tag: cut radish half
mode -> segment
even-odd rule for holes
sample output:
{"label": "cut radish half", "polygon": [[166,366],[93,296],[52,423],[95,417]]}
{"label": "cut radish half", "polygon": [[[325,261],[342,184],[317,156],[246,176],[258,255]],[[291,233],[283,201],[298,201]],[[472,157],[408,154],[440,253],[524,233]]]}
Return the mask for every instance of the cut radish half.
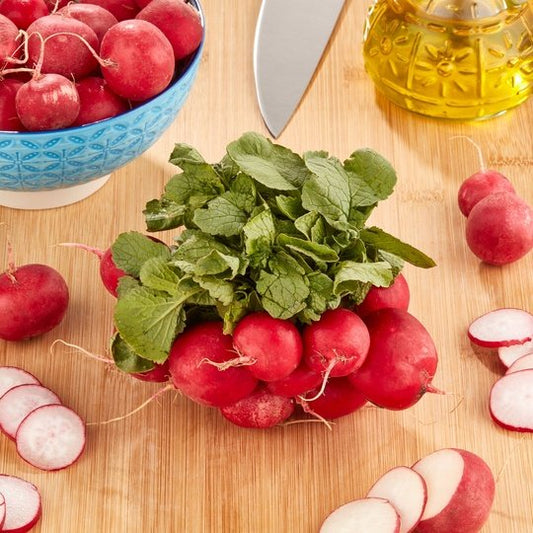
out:
{"label": "cut radish half", "polygon": [[32,411],[39,406],[51,404],[60,404],[61,402],[57,395],[47,388],[41,385],[33,384],[18,385],[8,390],[0,399],[0,429],[9,437],[14,440],[18,428],[23,419]]}
{"label": "cut radish half", "polygon": [[487,313],[474,320],[470,325],[468,331],[468,335],[471,341],[479,346],[497,348],[503,346],[510,346],[527,342],[533,338],[533,315],[521,309],[507,308],[502,308]]}
{"label": "cut radish half", "polygon": [[23,533],[29,531],[38,521],[41,515],[41,499],[40,494],[36,486],[27,481],[15,476],[0,474],[0,492],[3,496],[5,500],[5,519],[3,527],[1,530],[4,533]]}
{"label": "cut radish half", "polygon": [[79,458],[85,447],[85,425],[79,416],[72,410],[62,405],[45,405],[32,410],[21,423],[16,434],[16,441],[17,451],[22,458],[34,466],[43,470],[57,470],[62,469],[72,464]]}
{"label": "cut radish half", "polygon": [[495,483],[493,475],[489,467],[480,457],[469,451],[452,448],[445,448],[432,453],[424,457],[414,464],[412,468],[423,476],[427,486],[427,502],[420,521],[416,527],[417,533],[477,533],[488,518],[494,497],[495,489]]}
{"label": "cut radish half", "polygon": [[516,431],[529,432],[533,432],[533,369],[527,369],[514,372],[505,375],[494,383],[490,393],[489,402],[490,414],[496,423],[505,428]]}
{"label": "cut radish half", "polygon": [[400,533],[400,516],[392,504],[383,498],[378,498],[372,497],[355,500],[345,504],[336,509],[326,518],[321,527],[319,533],[353,533],[357,532],[366,533]]}
{"label": "cut radish half", "polygon": [[5,520],[6,510],[6,505],[4,496],[0,492],[0,531],[2,531]]}
{"label": "cut radish half", "polygon": [[417,472],[410,468],[403,466],[399,466],[390,470],[380,477],[368,492],[367,497],[379,497],[388,500],[395,508],[400,516],[401,525],[399,529],[400,533],[407,533],[412,531],[421,518],[427,499],[427,493],[426,484],[422,476]]}
{"label": "cut radish half", "polygon": [[527,342],[510,346],[504,346],[498,348],[498,356],[503,364],[508,368],[518,359],[523,356],[533,352],[533,341],[527,341]]}
{"label": "cut radish half", "polygon": [[0,397],[11,388],[18,385],[25,384],[40,384],[39,380],[30,373],[20,368],[11,366],[2,366],[0,369]]}
{"label": "cut radish half", "polygon": [[533,369],[533,352],[522,356],[519,358],[507,369],[506,374],[508,374],[522,370]]}

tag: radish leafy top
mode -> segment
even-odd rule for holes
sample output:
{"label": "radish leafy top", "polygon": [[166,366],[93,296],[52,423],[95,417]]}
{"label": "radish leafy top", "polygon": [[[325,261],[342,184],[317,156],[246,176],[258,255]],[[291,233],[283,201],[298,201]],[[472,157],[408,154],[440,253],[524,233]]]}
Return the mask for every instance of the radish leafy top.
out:
{"label": "radish leafy top", "polygon": [[406,261],[425,269],[436,265],[428,256],[377,227],[367,227],[365,223],[378,202],[390,196],[396,183],[396,172],[384,158],[370,149],[357,150],[343,162],[321,151],[307,152],[301,156],[251,131],[228,145],[226,154],[219,163],[208,164],[194,147],[177,143],[169,160],[182,170],[169,180],[160,199],[149,201],[144,212],[148,231],[183,228],[171,250],[136,232],[121,233],[111,248],[116,265],[132,277],[122,278],[115,313],[115,322],[120,340],[120,360],[124,361],[125,346],[131,356],[124,365],[130,368],[145,367],[146,360],[160,362],[167,358],[172,342],[192,314],[208,310],[224,320],[225,332],[231,332],[237,321],[248,312],[263,309],[275,317],[305,323],[317,320],[326,309],[337,308],[345,299],[360,303],[372,285],[389,286]]}

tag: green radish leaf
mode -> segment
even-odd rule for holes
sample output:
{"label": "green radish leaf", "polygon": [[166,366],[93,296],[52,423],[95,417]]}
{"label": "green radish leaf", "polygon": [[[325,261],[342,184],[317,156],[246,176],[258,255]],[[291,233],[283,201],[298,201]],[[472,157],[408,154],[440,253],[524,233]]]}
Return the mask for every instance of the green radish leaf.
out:
{"label": "green radish leaf", "polygon": [[342,261],[337,267],[335,273],[333,290],[335,294],[340,295],[359,290],[361,285],[371,284],[380,287],[387,287],[393,282],[393,275],[391,265],[385,261],[372,263],[360,263],[352,261]]}
{"label": "green radish leaf", "polygon": [[168,258],[158,257],[152,257],[143,264],[140,271],[140,280],[143,285],[151,289],[167,292],[168,294],[175,295],[177,291],[177,287],[180,280],[180,277],[177,271],[168,262]]}
{"label": "green radish leaf", "polygon": [[201,230],[212,235],[217,235],[228,236],[239,235],[243,227],[247,220],[247,213],[231,202],[229,197],[225,195],[216,198],[210,201],[205,209],[197,209],[194,214],[193,221]]}
{"label": "green radish leaf", "polygon": [[141,357],[133,351],[131,347],[117,333],[112,337],[111,344],[111,351],[116,366],[122,371],[128,373],[146,372],[151,370],[156,366],[153,362]]}
{"label": "green radish leaf", "polygon": [[282,246],[307,256],[318,262],[324,261],[325,262],[337,262],[339,258],[338,254],[328,246],[289,236],[281,234],[278,238],[277,242]]}

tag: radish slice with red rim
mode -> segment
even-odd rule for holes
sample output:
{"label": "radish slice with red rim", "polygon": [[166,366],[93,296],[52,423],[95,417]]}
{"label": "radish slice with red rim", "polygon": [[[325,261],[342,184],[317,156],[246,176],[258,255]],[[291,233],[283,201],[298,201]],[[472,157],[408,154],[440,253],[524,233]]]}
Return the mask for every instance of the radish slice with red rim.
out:
{"label": "radish slice with red rim", "polygon": [[26,461],[34,466],[43,470],[59,470],[71,465],[79,458],[85,448],[85,425],[79,416],[71,409],[63,405],[46,405],[37,408],[29,413],[20,425],[16,434],[16,445],[18,454]]}
{"label": "radish slice with red rim", "polygon": [[527,369],[514,372],[505,375],[496,381],[491,390],[489,400],[489,405],[490,413],[494,421],[499,425],[507,429],[524,432],[533,432],[533,369]]}
{"label": "radish slice with red rim", "polygon": [[479,317],[470,324],[468,331],[468,336],[472,342],[482,347],[497,348],[504,346],[510,346],[527,342],[533,338],[533,315],[524,310],[512,308],[502,308],[487,313]]}
{"label": "radish slice with red rim", "polygon": [[2,531],[5,520],[6,510],[6,505],[4,496],[0,492],[0,531]]}
{"label": "radish slice with red rim", "polygon": [[533,341],[527,341],[527,342],[510,346],[503,346],[498,348],[498,356],[506,368],[510,367],[515,361],[523,356],[533,352]]}
{"label": "radish slice with red rim", "polygon": [[34,383],[32,384],[40,384],[38,379],[30,373],[20,368],[12,366],[2,366],[0,369],[0,397],[10,389],[17,385]]}
{"label": "radish slice with red rim", "polygon": [[10,475],[0,474],[0,492],[3,496],[5,500],[5,520],[1,532],[23,533],[32,529],[39,520],[41,515],[41,499],[40,494],[36,486],[29,482],[18,477]]}
{"label": "radish slice with red rim", "polygon": [[533,352],[522,356],[519,358],[507,369],[506,374],[508,374],[522,370],[533,369]]}

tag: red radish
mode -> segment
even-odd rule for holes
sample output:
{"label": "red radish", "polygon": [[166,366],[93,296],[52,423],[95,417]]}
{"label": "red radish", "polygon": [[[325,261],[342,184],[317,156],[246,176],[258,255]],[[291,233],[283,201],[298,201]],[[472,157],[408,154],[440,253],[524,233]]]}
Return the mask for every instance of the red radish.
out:
{"label": "red radish", "polygon": [[38,379],[30,373],[20,368],[11,366],[0,366],[0,397],[12,388],[24,384],[34,384],[41,385]]}
{"label": "red radish", "polygon": [[333,377],[345,376],[359,369],[366,358],[370,342],[369,332],[365,324],[358,315],[348,309],[338,308],[325,311],[321,316],[319,320],[305,327],[303,332],[304,354],[304,361],[310,368],[318,372],[326,372]]}
{"label": "red radish", "polygon": [[28,43],[29,65],[38,68],[39,72],[59,74],[68,78],[80,79],[94,72],[98,66],[98,61],[91,49],[98,53],[99,43],[97,35],[88,25],[78,20],[57,14],[52,14],[39,18],[28,27]]}
{"label": "red radish", "polygon": [[45,405],[36,408],[27,415],[21,423],[16,434],[16,443],[17,451],[21,458],[39,469],[49,471],[63,469],[71,465],[79,459],[85,447],[85,424],[74,411],[63,405]]}
{"label": "red radish", "polygon": [[512,364],[525,355],[533,352],[533,340],[531,340],[520,344],[516,344],[509,346],[502,346],[497,349],[499,359],[503,363],[505,367],[509,368]]}
{"label": "red radish", "polygon": [[0,131],[22,131],[25,129],[18,116],[16,110],[15,100],[17,91],[23,84],[23,82],[17,79],[7,79],[0,80]]}
{"label": "red radish", "polygon": [[423,457],[411,467],[423,477],[427,487],[427,502],[420,521],[416,528],[417,533],[477,533],[486,521],[489,515],[494,498],[495,490],[495,481],[490,468],[479,456],[466,450],[451,448],[443,448]]}
{"label": "red radish", "polygon": [[473,321],[468,328],[468,337],[473,343],[483,347],[492,348],[522,344],[533,339],[533,315],[524,310],[512,308],[501,308],[484,314]]}
{"label": "red radish", "polygon": [[382,498],[370,497],[372,498],[363,498],[349,502],[335,509],[325,520],[322,524],[319,533],[368,533],[372,532],[379,533],[399,533],[401,527],[399,514],[391,503]]}
{"label": "red radish", "polygon": [[[110,90],[106,82],[103,78],[96,76],[89,76],[76,83],[76,88],[78,92],[80,100],[80,110],[73,124],[75,126],[93,123],[105,119],[121,114],[130,109],[130,107],[127,101],[120,97]],[[83,4],[77,4],[81,7]]]}
{"label": "red radish", "polygon": [[318,388],[310,392],[304,397],[300,397],[298,401],[306,412],[324,419],[330,420],[342,417],[357,411],[367,403],[367,399],[351,383],[348,377],[342,377],[338,378],[331,378],[327,383],[323,391]]}
{"label": "red radish", "polygon": [[425,507],[427,499],[427,489],[426,484],[423,478],[419,473],[408,467],[404,466],[398,466],[390,470],[383,475],[376,481],[367,494],[367,497],[374,497],[383,498],[391,503],[400,515],[401,526],[398,533],[408,533],[412,531],[419,522]]}
{"label": "red radish", "polygon": [[285,378],[267,383],[266,388],[272,394],[289,397],[295,397],[306,393],[319,386],[323,381],[323,377],[318,373],[310,369],[302,362],[294,371]]}
{"label": "red radish", "polygon": [[0,531],[2,531],[5,520],[6,510],[6,505],[4,496],[0,493]]}
{"label": "red radish", "polygon": [[0,67],[4,67],[5,65],[11,63],[7,60],[15,55],[15,53],[19,46],[19,43],[17,39],[19,30],[15,24],[6,16],[0,13]]}
{"label": "red radish", "polygon": [[350,375],[351,382],[370,402],[385,408],[398,410],[407,408],[415,404],[425,392],[438,392],[431,383],[437,368],[438,358],[436,348],[430,335],[423,325],[413,316],[406,311],[400,309],[386,308],[374,312],[365,319],[370,335],[370,347],[366,360],[358,371]]}
{"label": "red radish", "polygon": [[117,18],[108,10],[96,4],[74,3],[71,2],[56,12],[58,14],[75,19],[86,24],[94,31],[98,39],[100,43],[103,36],[109,28],[118,22]]}
{"label": "red radish", "polygon": [[374,286],[370,289],[362,303],[354,309],[359,316],[364,317],[372,312],[382,308],[392,307],[402,309],[407,311],[410,299],[410,291],[406,279],[400,272],[389,287],[380,287]]}
{"label": "red radish", "polygon": [[39,18],[51,14],[45,0],[0,0],[0,13],[7,17],[20,29],[25,30],[34,21]]}
{"label": "red radish", "polygon": [[41,516],[41,497],[39,491],[35,485],[23,479],[12,475],[0,474],[0,492],[3,496],[5,500],[5,519],[3,527],[1,530],[4,533],[23,533],[31,530],[37,523]]}
{"label": "red radish", "polygon": [[160,93],[170,84],[174,73],[175,63],[172,47],[165,35],[154,25],[142,20],[124,20],[111,27],[101,41],[100,55],[111,64],[101,66],[101,71],[109,86],[117,95],[136,101],[143,101]]}
{"label": "red radish", "polygon": [[289,418],[294,413],[294,402],[289,398],[272,394],[263,389],[260,389],[244,398],[234,403],[225,406],[220,409],[221,413],[227,420],[236,425],[244,428],[265,429],[273,427],[280,424]]}
{"label": "red radish", "polygon": [[153,0],[137,14],[136,18],[150,22],[159,28],[166,36],[170,42],[173,48],[176,62],[186,57],[196,50],[201,42],[203,34],[203,29],[200,14],[193,6],[181,0]]}
{"label": "red radish", "polygon": [[33,410],[41,405],[56,404],[61,404],[60,400],[56,394],[44,386],[35,384],[23,384],[12,388],[0,397],[0,429],[9,437],[14,440],[18,428],[23,419]]}
{"label": "red radish", "polygon": [[302,340],[299,332],[295,325],[290,321],[274,318],[265,312],[254,312],[241,319],[236,326],[233,333],[233,344],[240,356],[240,360],[249,362],[249,372],[258,379],[265,381],[275,381],[288,377],[298,366],[302,357]]}
{"label": "red radish", "polygon": [[173,344],[168,357],[169,370],[174,386],[194,401],[209,406],[220,407],[231,404],[249,395],[256,388],[257,380],[249,371],[248,367],[239,367],[231,366],[223,370],[219,370],[216,365],[232,360],[234,356],[232,337],[223,333],[223,325],[221,321],[199,323],[188,328],[183,332],[179,334]]}
{"label": "red radish", "polygon": [[97,5],[112,13],[119,22],[127,19],[133,19],[139,11],[139,8],[134,0],[81,0],[81,3]]}
{"label": "red radish", "polygon": [[514,361],[509,367],[506,372],[508,374],[522,370],[533,369],[533,350],[532,352],[522,356]]}
{"label": "red radish", "polygon": [[54,269],[46,265],[30,264],[12,270],[0,275],[0,314],[3,318],[0,322],[0,338],[11,341],[16,341],[40,335],[53,329],[61,322],[66,313],[69,301],[69,292],[64,278]]}
{"label": "red radish", "polygon": [[489,402],[490,413],[494,421],[499,425],[507,429],[524,432],[533,432],[533,369],[527,369],[509,373],[505,375],[496,381],[491,390]]}
{"label": "red radish", "polygon": [[40,131],[65,128],[72,125],[80,110],[80,99],[74,83],[60,74],[39,74],[21,86],[17,92],[15,100],[17,114],[24,127],[31,131]]}
{"label": "red radish", "polygon": [[466,224],[466,241],[471,251],[485,263],[496,265],[504,265],[518,260],[527,254],[533,247],[533,209],[523,200],[515,194],[507,192],[501,192],[492,194],[479,201],[473,208],[468,217]]}

